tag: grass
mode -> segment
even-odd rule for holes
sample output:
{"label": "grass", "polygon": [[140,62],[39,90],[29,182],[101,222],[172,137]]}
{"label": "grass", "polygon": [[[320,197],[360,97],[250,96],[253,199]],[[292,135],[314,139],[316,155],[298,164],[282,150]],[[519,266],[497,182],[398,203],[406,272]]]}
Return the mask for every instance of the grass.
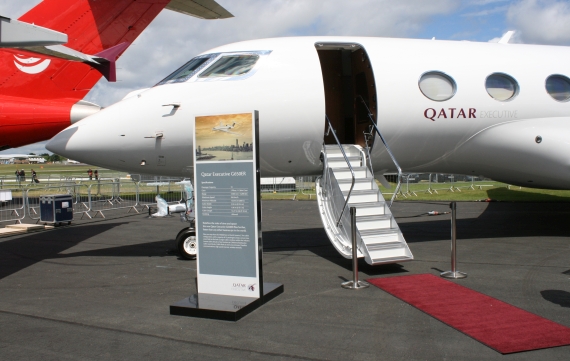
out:
{"label": "grass", "polygon": [[[429,183],[422,182],[408,185],[402,184],[402,191],[404,195],[399,194],[397,200],[414,201],[439,200],[444,201],[483,201],[487,200],[498,201],[558,202],[566,202],[570,201],[570,190],[551,190],[530,188],[514,186],[510,186],[504,183],[491,181],[481,181],[473,183],[472,189],[470,182],[455,182],[452,189],[450,183],[431,183],[432,194],[428,193]],[[389,198],[395,187],[394,184],[392,190],[388,190],[384,187],[380,187],[382,192]]]}
{"label": "grass", "polygon": [[74,164],[7,164],[0,164],[0,176],[15,176],[15,171],[19,169],[23,169],[26,171],[26,175],[31,174],[31,169],[35,169],[37,173],[43,172],[47,173],[70,172],[76,173],[87,174],[87,171],[90,167],[92,170],[99,169],[92,166],[81,164],[82,165]]}
{"label": "grass", "polygon": [[[473,183],[473,190],[470,182],[454,182],[452,192],[450,183],[432,183],[431,187],[432,193],[427,192],[430,187],[429,183],[423,182],[407,185],[403,183],[401,191],[396,199],[398,201],[485,201],[522,202],[570,202],[570,190],[550,190],[511,186],[503,183],[491,181],[482,181]],[[271,200],[316,200],[314,191],[310,191],[314,193],[310,196],[299,192],[295,193],[262,193],[262,199]],[[392,188],[388,189],[379,185],[384,196],[387,200],[391,198],[395,188],[395,184],[392,184]]]}
{"label": "grass", "polygon": [[[529,202],[570,202],[570,190],[549,190],[510,186],[503,183],[491,181],[479,181],[474,183],[474,189],[470,189],[471,182],[455,182],[452,193],[450,183],[431,183],[431,189],[438,192],[431,194],[426,191],[430,186],[428,182],[422,182],[407,185],[403,183],[401,193],[397,196],[397,201],[481,201],[489,199],[496,201]],[[103,178],[111,174],[115,175],[121,173],[113,170],[102,169],[88,165],[62,164],[0,164],[0,177],[9,180],[15,180],[15,169],[25,169],[28,182],[30,180],[32,168],[36,170],[40,179],[44,179],[49,175],[53,176],[58,175],[62,177],[86,177],[89,167],[93,170],[98,169],[100,178]],[[302,192],[272,193],[262,193],[261,199],[274,200],[316,200],[314,190]],[[380,188],[386,199],[390,199],[395,188],[395,184],[392,184],[392,189]],[[83,184],[90,184],[88,181]]]}

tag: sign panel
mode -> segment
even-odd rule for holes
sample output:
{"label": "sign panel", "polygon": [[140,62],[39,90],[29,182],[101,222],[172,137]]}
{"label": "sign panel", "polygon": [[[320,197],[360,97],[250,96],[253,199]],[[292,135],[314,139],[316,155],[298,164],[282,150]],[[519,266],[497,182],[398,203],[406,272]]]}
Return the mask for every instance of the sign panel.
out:
{"label": "sign panel", "polygon": [[246,113],[200,116],[195,117],[194,148],[194,160],[196,212],[196,234],[198,242],[197,264],[198,268],[198,293],[260,298],[262,287],[260,264],[260,244],[258,192],[258,166],[256,130],[258,120],[257,112]]}

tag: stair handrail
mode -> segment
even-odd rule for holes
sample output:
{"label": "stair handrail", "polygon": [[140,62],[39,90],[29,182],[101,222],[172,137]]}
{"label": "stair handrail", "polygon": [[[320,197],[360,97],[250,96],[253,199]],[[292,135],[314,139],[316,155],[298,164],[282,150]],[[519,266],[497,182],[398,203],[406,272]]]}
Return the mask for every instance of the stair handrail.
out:
{"label": "stair handrail", "polygon": [[371,157],[370,150],[369,141],[371,138],[372,134],[372,130],[373,129],[369,128],[369,132],[367,133],[363,131],[365,139],[366,149],[365,147],[366,152],[365,156],[366,160],[366,164],[369,168],[371,172],[372,178],[374,178],[374,172]]}
{"label": "stair handrail", "polygon": [[398,175],[398,180],[396,188],[391,199],[389,207],[391,207],[401,187],[402,170],[399,164],[395,158],[391,150],[374,121],[373,115],[367,105],[364,99],[361,95],[357,95],[356,98],[359,98],[366,109],[368,113],[368,116],[374,128],[379,136],[387,151],[390,157],[397,169]]}
{"label": "stair handrail", "polygon": [[[355,182],[355,175],[354,171],[346,154],[332,126],[332,124],[327,115],[325,113],[325,117],[328,123],[329,127],[325,135],[328,136],[331,130],[336,142],[337,143],[346,162],[351,173],[352,179],[352,183],[343,207],[338,220],[335,227],[339,227],[344,212],[346,208],[352,192]],[[326,170],[328,173],[328,166]],[[326,151],[326,145],[325,148],[325,153]],[[325,185],[326,187],[326,182]]]}

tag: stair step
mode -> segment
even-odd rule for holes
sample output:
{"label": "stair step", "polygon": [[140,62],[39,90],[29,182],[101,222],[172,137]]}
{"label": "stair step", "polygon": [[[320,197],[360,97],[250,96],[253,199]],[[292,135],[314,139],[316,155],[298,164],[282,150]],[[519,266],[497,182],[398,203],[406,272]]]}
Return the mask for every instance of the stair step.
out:
{"label": "stair step", "polygon": [[[387,229],[372,229],[364,230],[360,231],[361,237],[364,239],[366,236],[368,238],[377,236],[380,237],[385,237],[394,235],[398,235],[399,229],[397,228],[389,228]],[[367,244],[369,243],[371,244],[375,242],[366,242]]]}
{"label": "stair step", "polygon": [[378,215],[387,214],[387,207],[385,201],[359,203],[361,202],[353,202],[349,200],[348,207],[357,207],[357,216],[361,216]]}
{"label": "stair step", "polygon": [[[335,168],[333,171],[334,175],[337,180],[346,179],[352,179],[352,174],[349,168],[347,167],[344,167],[340,168]],[[365,178],[369,175],[368,170],[366,167],[353,167],[353,170],[356,178]]]}
{"label": "stair step", "polygon": [[392,229],[392,215],[365,215],[359,216],[357,208],[357,216],[356,220],[357,228],[360,232],[372,229]]}
{"label": "stair step", "polygon": [[[342,157],[342,153],[338,145],[326,145],[326,154],[329,159],[333,157],[338,157],[338,156]],[[360,149],[352,145],[346,145],[342,147],[344,151],[347,156],[360,156],[361,154]]]}
{"label": "stair step", "polygon": [[[380,197],[379,192],[376,190],[353,190],[351,194],[350,195],[350,200],[354,201],[355,202],[378,202]],[[342,192],[345,199],[348,197],[349,192],[348,190]]]}
{"label": "stair step", "polygon": [[400,242],[387,242],[385,243],[378,243],[374,244],[366,245],[369,252],[379,251],[383,250],[390,249],[404,248],[404,244]]}
{"label": "stair step", "polygon": [[373,263],[371,264],[375,265],[387,263],[392,263],[408,261],[414,260],[412,256],[407,254],[403,256],[396,256],[381,258],[376,259],[372,259]]}
{"label": "stair step", "polygon": [[[329,157],[327,161],[328,167],[332,169],[338,168],[342,168],[347,167],[347,163],[345,158],[341,155],[342,156],[333,158]],[[362,165],[362,158],[359,156],[347,156],[351,166],[354,168],[355,167],[361,167]]]}
{"label": "stair step", "polygon": [[384,249],[373,251],[369,251],[370,257],[372,260],[376,260],[389,258],[394,257],[405,257],[409,255],[409,251],[405,248],[407,247],[401,246],[403,247]]}
{"label": "stair step", "polygon": [[[343,217],[343,227],[336,227],[337,215],[344,203],[337,200],[339,190],[346,200],[350,191],[348,206],[356,208],[356,224],[359,241],[359,254],[364,257],[367,263],[373,265],[400,262],[412,260],[413,256],[407,245],[401,232],[369,169],[365,166],[359,166],[367,164],[367,156],[359,145],[342,145],[342,149],[337,145],[326,145],[323,150],[322,155],[326,157],[323,181],[318,183],[319,190],[317,199],[325,230],[331,242],[340,254],[347,258],[352,257],[349,237],[343,229],[351,226],[346,223],[348,217]],[[348,157],[349,167],[343,153]],[[354,180],[354,185],[352,191],[350,189]],[[353,179],[351,169],[355,172]]]}
{"label": "stair step", "polygon": [[[374,181],[372,177],[369,177],[365,178],[356,178],[355,181],[353,190],[370,190],[374,189],[373,187],[373,183]],[[341,191],[349,191],[352,183],[352,179],[350,177],[349,179],[345,179],[337,180],[338,183],[340,187]]]}
{"label": "stair step", "polygon": [[359,231],[361,237],[364,244],[372,246],[378,244],[383,244],[395,242],[400,242],[401,240],[399,236],[399,228],[389,228],[387,229],[370,229]]}

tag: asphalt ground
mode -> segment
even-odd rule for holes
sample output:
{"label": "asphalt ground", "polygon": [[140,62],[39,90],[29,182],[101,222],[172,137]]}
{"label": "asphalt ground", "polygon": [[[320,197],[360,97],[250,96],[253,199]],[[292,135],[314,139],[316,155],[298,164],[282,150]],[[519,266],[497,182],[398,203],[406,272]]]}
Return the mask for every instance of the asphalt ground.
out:
{"label": "asphalt ground", "polygon": [[[264,276],[266,281],[284,283],[285,292],[239,321],[231,322],[169,315],[169,305],[195,293],[196,262],[179,259],[174,248],[173,238],[184,225],[177,218],[149,219],[142,214],[97,221],[77,222],[68,227],[0,239],[0,360],[394,360],[570,360],[570,346],[502,355],[375,287],[358,291],[342,289],[340,283],[352,277],[351,262],[338,255],[328,240],[320,222],[316,202],[282,201],[263,201]],[[455,282],[564,325],[570,327],[570,203],[458,203],[458,270],[468,272],[468,278]],[[447,211],[447,203],[396,202],[392,209],[415,257],[413,262],[372,267],[360,262],[360,279],[426,273],[436,274],[450,268],[450,216],[417,216],[430,210]]]}

